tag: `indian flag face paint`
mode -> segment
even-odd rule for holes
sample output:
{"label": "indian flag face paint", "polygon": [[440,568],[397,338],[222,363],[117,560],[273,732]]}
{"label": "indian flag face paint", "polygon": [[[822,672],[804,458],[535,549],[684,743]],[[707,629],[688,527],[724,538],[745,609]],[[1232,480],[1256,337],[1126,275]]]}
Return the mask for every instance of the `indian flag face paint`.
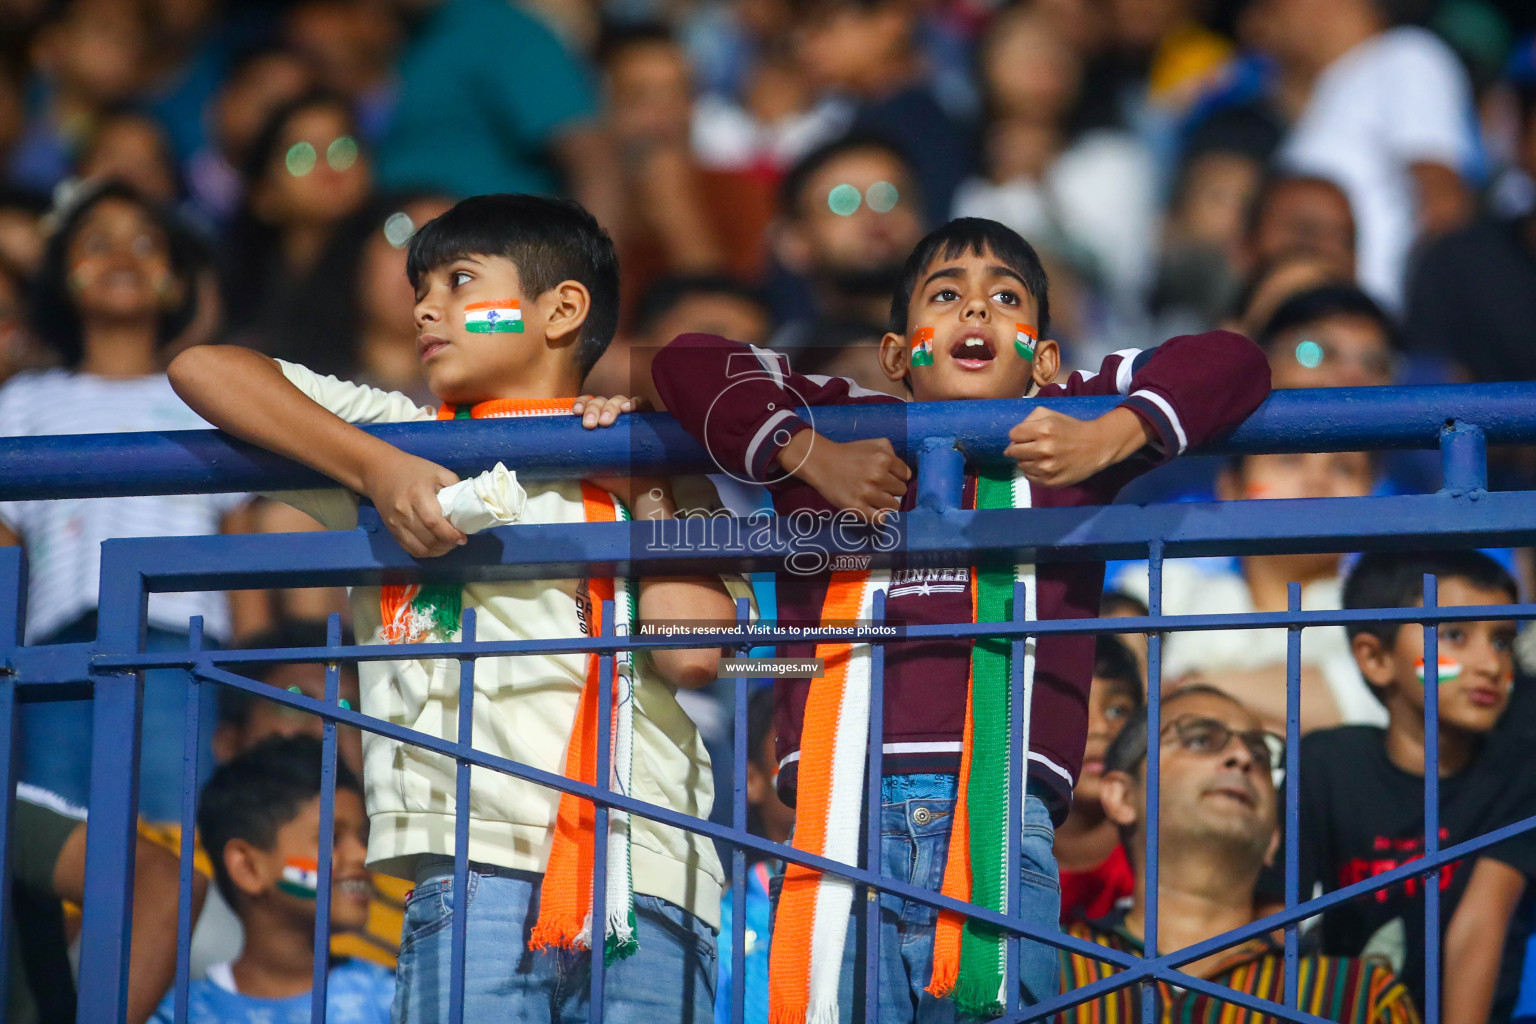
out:
{"label": "indian flag face paint", "polygon": [[933,350],[932,346],[934,331],[930,326],[917,329],[913,336],[910,359],[910,366],[933,366]]}
{"label": "indian flag face paint", "polygon": [[316,899],[318,889],[318,861],[311,859],[290,857],[285,860],[282,876],[278,883],[278,889],[290,895],[304,899]]}
{"label": "indian flag face paint", "polygon": [[465,307],[465,329],[472,333],[522,333],[524,329],[519,301],[511,299],[501,299],[470,304]]}
{"label": "indian flag face paint", "polygon": [[[1461,672],[1461,665],[1457,661],[1441,656],[1438,660],[1438,682],[1444,683],[1455,679]],[[1416,675],[1419,682],[1423,684],[1426,680],[1426,668],[1425,661],[1421,657],[1416,664]]]}
{"label": "indian flag face paint", "polygon": [[1030,362],[1034,361],[1037,342],[1037,331],[1034,326],[1022,323],[1016,323],[1016,336],[1014,342],[1016,350],[1021,357]]}

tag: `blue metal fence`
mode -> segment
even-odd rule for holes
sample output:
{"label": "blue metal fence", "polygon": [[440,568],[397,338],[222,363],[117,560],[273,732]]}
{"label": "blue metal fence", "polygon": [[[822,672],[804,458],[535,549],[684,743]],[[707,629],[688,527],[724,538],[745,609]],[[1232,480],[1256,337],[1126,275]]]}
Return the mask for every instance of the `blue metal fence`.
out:
{"label": "blue metal fence", "polygon": [[[462,707],[473,702],[475,658],[545,651],[598,651],[607,681],[617,648],[761,645],[765,636],[739,628],[710,637],[614,637],[606,608],[604,637],[558,641],[343,647],[334,620],[327,647],[260,651],[204,651],[196,621],[187,652],[143,652],[146,597],[153,592],[379,583],[404,577],[490,580],[774,569],[799,550],[848,551],[848,532],[826,523],[809,532],[722,531],[703,551],[677,522],[510,526],[473,536],[467,546],[426,564],[410,559],[365,510],[359,529],[340,533],[119,540],[103,544],[99,628],[95,642],[41,647],[21,645],[26,567],[18,549],[0,549],[0,792],[13,792],[17,703],[92,695],[94,726],[79,1020],[121,1021],[125,1011],[143,669],[186,668],[194,680],[184,739],[191,779],[199,745],[198,704],[208,683],[243,690],[324,718],[323,850],[330,847],[337,722],[419,745],[458,761],[453,1022],[462,1020],[469,766],[506,773],[593,800],[601,833],[612,808],[704,834],[731,848],[735,907],[744,907],[748,848],[818,868],[904,899],[951,910],[1122,968],[1116,975],[1032,1007],[1008,1006],[1008,1021],[1038,1020],[1116,988],[1157,979],[1294,1022],[1322,1020],[1296,1008],[1297,924],[1331,906],[1440,867],[1536,825],[1536,817],[1439,850],[1436,673],[1427,673],[1426,851],[1422,860],[1305,902],[1297,890],[1298,786],[1287,786],[1285,910],[1192,947],[1139,958],[1029,925],[1018,918],[1017,870],[1009,870],[1008,913],[993,913],[878,876],[882,636],[866,630],[875,658],[866,803],[872,824],[863,866],[844,865],[774,844],[745,831],[746,679],[735,683],[735,821],[724,827],[609,791],[604,763],[593,787],[472,749],[466,712],[455,743],[405,729],[338,704],[338,664],[416,656],[459,661]],[[1430,579],[1423,608],[1303,612],[1294,583],[1286,614],[1163,616],[1160,599],[1163,559],[1199,555],[1530,545],[1536,536],[1536,494],[1487,491],[1486,445],[1536,443],[1536,384],[1279,392],[1214,453],[1439,448],[1445,483],[1438,493],[1387,497],[968,512],[957,507],[964,462],[999,460],[1008,428],[1041,403],[1082,418],[1105,412],[1113,400],[1008,401],[817,410],[817,430],[836,439],[887,435],[919,466],[920,507],[896,520],[897,544],[864,547],[874,566],[1148,558],[1152,591],[1149,617],[908,627],[906,638],[1006,636],[1015,644],[1014,708],[1022,704],[1022,645],[1026,635],[1149,632],[1149,736],[1160,735],[1161,630],[1278,627],[1289,629],[1287,776],[1298,773],[1300,638],[1303,628],[1356,621],[1424,623],[1426,664],[1434,665],[1439,622],[1536,617],[1536,605],[1439,609]],[[0,439],[0,496],[16,499],[280,489],[322,483],[310,472],[212,432]],[[665,416],[649,414],[594,433],[566,420],[531,419],[370,428],[407,450],[467,474],[504,460],[528,478],[712,470],[708,455]],[[1285,928],[1286,1007],[1233,991],[1179,970],[1207,955],[1278,928]],[[311,660],[328,666],[325,700],[275,690],[237,673],[243,665]],[[1148,758],[1146,949],[1157,950],[1158,758]],[[194,796],[189,785],[183,808],[182,902],[176,1006],[185,1015]],[[1427,1021],[1439,1021],[1439,887],[1426,887]],[[322,855],[313,1004],[317,1021],[324,1013],[330,860]],[[878,900],[865,903],[864,1020],[876,1020]],[[741,1020],[745,913],[734,914],[734,1011]],[[0,801],[0,868],[8,866],[11,801]],[[599,956],[592,968],[592,1017],[601,1021],[604,972]],[[603,686],[601,757],[606,760],[609,687]],[[605,848],[598,843],[595,894],[602,900]],[[1153,985],[1145,985],[1143,1017],[1154,1021]],[[1016,771],[1023,749],[1016,720],[1012,749]],[[1017,942],[1010,942],[1009,979],[1017,978]],[[0,886],[0,913],[9,914],[9,886]]]}

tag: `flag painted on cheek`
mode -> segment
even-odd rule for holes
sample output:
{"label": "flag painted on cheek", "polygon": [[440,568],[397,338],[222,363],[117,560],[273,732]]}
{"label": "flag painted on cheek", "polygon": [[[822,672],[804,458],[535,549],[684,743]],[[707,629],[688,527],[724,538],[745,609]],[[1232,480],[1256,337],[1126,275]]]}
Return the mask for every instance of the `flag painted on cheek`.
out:
{"label": "flag painted on cheek", "polygon": [[1034,361],[1037,342],[1037,329],[1031,325],[1022,323],[1016,323],[1016,336],[1014,342],[1016,350],[1021,357],[1030,362]]}
{"label": "flag painted on cheek", "polygon": [[472,333],[520,333],[524,331],[519,301],[511,299],[500,299],[468,304],[464,310],[466,330]]}
{"label": "flag painted on cheek", "polygon": [[318,861],[311,859],[290,857],[285,859],[282,875],[278,883],[280,890],[298,898],[313,899],[317,897],[318,883]]}
{"label": "flag painted on cheek", "polygon": [[913,336],[910,360],[910,366],[933,366],[933,349],[932,345],[934,334],[933,328],[926,327],[917,329]]}
{"label": "flag painted on cheek", "polygon": [[[1442,656],[1438,660],[1438,681],[1442,683],[1448,682],[1460,675],[1462,668],[1459,662]],[[1421,657],[1416,664],[1416,675],[1419,682],[1423,684],[1426,680],[1426,668],[1425,661]]]}

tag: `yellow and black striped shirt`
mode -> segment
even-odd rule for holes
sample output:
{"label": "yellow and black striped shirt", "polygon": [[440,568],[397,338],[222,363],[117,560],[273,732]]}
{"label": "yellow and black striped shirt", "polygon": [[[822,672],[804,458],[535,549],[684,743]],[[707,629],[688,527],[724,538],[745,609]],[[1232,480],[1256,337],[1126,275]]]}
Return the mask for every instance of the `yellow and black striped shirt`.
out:
{"label": "yellow and black striped shirt", "polygon": [[[1410,994],[1387,967],[1375,961],[1307,954],[1300,957],[1298,994],[1301,1010],[1343,1024],[1418,1024],[1419,1018]],[[1232,948],[1224,958],[1200,972],[1207,980],[1242,993],[1283,1004],[1285,997],[1283,948],[1266,936]],[[1278,1019],[1212,996],[1157,981],[1157,1021],[1168,1024],[1275,1024]],[[1133,984],[1062,1012],[1053,1018],[1055,1024],[1140,1024],[1142,984]],[[1110,919],[1093,924],[1076,923],[1066,929],[1069,935],[1124,952],[1142,956],[1143,944]],[[1060,983],[1062,993],[1114,975],[1118,970],[1110,964],[1062,951]]]}

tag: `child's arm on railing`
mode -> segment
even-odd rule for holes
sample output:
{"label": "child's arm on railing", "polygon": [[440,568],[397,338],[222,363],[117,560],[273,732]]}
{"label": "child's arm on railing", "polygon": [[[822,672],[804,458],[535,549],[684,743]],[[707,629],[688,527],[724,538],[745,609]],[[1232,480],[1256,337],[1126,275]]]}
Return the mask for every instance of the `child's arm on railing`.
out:
{"label": "child's arm on railing", "polygon": [[168,369],[172,386],[189,406],[214,425],[238,437],[313,468],[374,502],[387,529],[413,558],[441,555],[467,539],[443,517],[437,498],[437,491],[458,481],[458,477],[446,468],[409,454],[361,430],[313,401],[286,378],[276,361],[260,353],[232,346],[197,346],[179,354]]}

